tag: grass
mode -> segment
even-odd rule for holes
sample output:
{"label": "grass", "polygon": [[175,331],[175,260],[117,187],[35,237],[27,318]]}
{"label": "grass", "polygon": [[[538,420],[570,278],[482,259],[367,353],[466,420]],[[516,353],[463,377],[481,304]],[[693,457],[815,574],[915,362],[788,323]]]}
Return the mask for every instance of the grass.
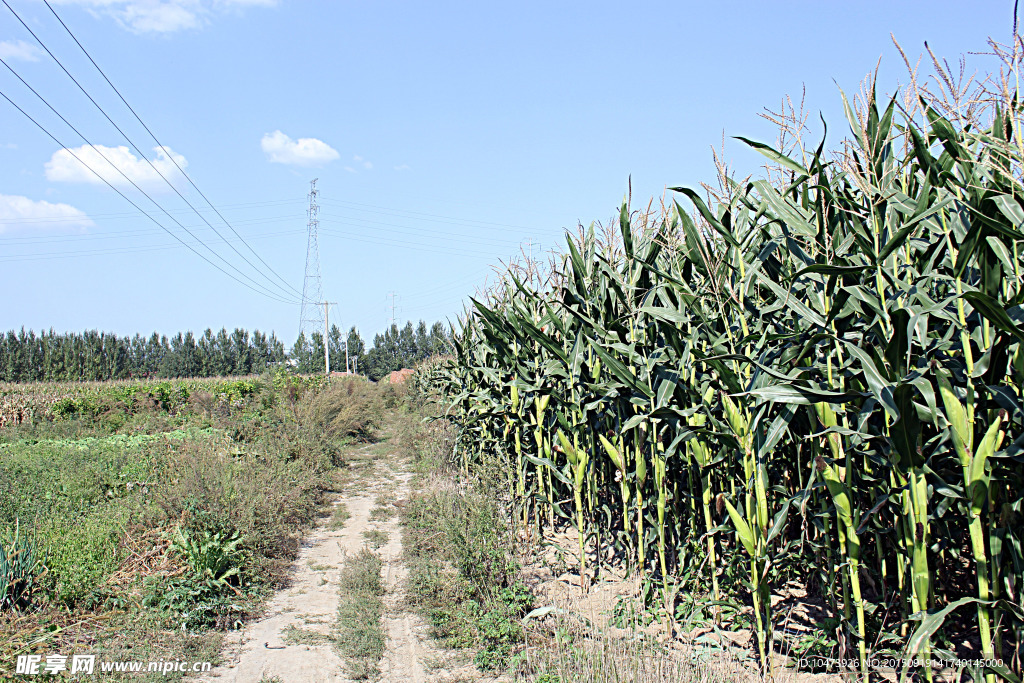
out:
{"label": "grass", "polygon": [[345,659],[350,676],[357,681],[374,677],[379,673],[378,664],[387,641],[382,622],[384,607],[381,597],[384,592],[381,576],[382,563],[379,557],[366,548],[359,553],[347,557],[340,576],[339,603],[336,626],[335,646]]}
{"label": "grass", "polygon": [[300,628],[290,624],[282,633],[282,641],[288,645],[319,645],[331,642],[331,637],[325,634],[307,629]]}
{"label": "grass", "polygon": [[725,662],[704,664],[687,652],[670,649],[650,638],[628,639],[597,635],[560,627],[557,621],[544,628],[532,628],[529,637],[530,647],[518,665],[518,675],[536,683],[672,683],[686,681],[693,683],[724,683],[739,679]]}
{"label": "grass", "polygon": [[385,531],[375,529],[362,532],[363,537],[366,539],[367,543],[373,550],[377,550],[388,542],[389,536]]}
{"label": "grass", "polygon": [[[6,413],[0,429],[0,539],[16,527],[45,559],[45,569],[33,584],[29,608],[21,612],[0,612],[0,660],[13,661],[17,654],[72,651],[81,643],[110,659],[217,660],[222,630],[240,626],[284,580],[304,530],[316,523],[327,491],[337,490],[351,440],[370,438],[380,421],[380,405],[364,386],[355,390],[284,374],[243,380],[184,380],[72,384],[0,385],[0,410],[19,415],[17,422]],[[334,508],[331,524],[343,524],[348,510]],[[340,404],[357,394],[358,410]]]}
{"label": "grass", "polygon": [[339,502],[334,506],[328,526],[333,530],[337,530],[342,529],[347,521],[350,517],[350,513],[347,506],[344,502]]}
{"label": "grass", "polygon": [[394,515],[394,508],[390,505],[382,505],[378,504],[370,511],[369,518],[370,521],[387,521]]}
{"label": "grass", "polygon": [[369,517],[370,521],[385,521],[391,518],[394,514],[394,499],[391,492],[380,493],[376,498],[374,508],[371,509]]}
{"label": "grass", "polygon": [[515,558],[515,543],[499,498],[486,481],[458,482],[456,474],[445,468],[446,459],[433,457],[440,451],[435,440],[442,432],[424,427],[419,420],[408,420],[397,425],[410,431],[403,438],[411,450],[407,454],[418,473],[414,481],[418,490],[402,510],[401,519],[405,560],[408,570],[407,594],[410,604],[424,615],[431,628],[431,635],[447,648],[470,648],[475,651],[474,663],[483,671],[501,671],[521,660],[526,641],[521,621],[535,600],[519,579],[520,568]]}

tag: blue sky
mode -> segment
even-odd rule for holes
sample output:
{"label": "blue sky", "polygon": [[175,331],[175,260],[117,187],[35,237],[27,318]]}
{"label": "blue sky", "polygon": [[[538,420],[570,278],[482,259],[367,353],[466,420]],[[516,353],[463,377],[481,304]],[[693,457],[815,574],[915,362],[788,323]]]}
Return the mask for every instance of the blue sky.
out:
{"label": "blue sky", "polygon": [[[452,318],[493,265],[532,243],[535,252],[561,245],[563,229],[611,217],[632,178],[634,207],[664,194],[666,186],[695,185],[714,176],[710,147],[726,139],[726,155],[742,175],[756,170],[758,158],[727,136],[740,135],[772,143],[776,132],[757,114],[805,88],[808,109],[825,115],[834,142],[846,131],[837,87],[852,91],[881,58],[881,83],[890,90],[904,72],[890,33],[915,57],[925,42],[951,62],[965,52],[986,50],[986,38],[1009,39],[1013,2],[880,2],[604,2],[428,3],[272,0],[51,0],[51,4],[167,150],[160,150],[39,0],[6,0],[130,138],[226,238],[235,237],[177,170],[176,161],[233,227],[288,284],[301,290],[306,249],[306,196],[313,177],[321,193],[320,254],[325,297],[335,302],[331,319],[371,337],[390,319],[388,292],[396,292],[399,320]],[[8,104],[0,99],[0,328],[97,329],[125,333],[232,327],[273,330],[290,343],[298,332],[299,305],[271,300],[235,282],[174,241]],[[87,100],[6,7],[0,5],[0,56],[98,148],[89,148],[1,65],[0,89],[145,210],[190,243],[193,239],[113,170],[100,152],[200,239],[254,280],[264,281],[170,189]],[[245,246],[233,245],[266,272]]]}

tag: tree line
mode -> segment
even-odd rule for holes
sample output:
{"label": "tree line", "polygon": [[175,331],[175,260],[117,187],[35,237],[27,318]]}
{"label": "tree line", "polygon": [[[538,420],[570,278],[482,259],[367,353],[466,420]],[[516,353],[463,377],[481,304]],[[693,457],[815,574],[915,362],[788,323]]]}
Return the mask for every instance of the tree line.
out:
{"label": "tree line", "polygon": [[[416,327],[410,322],[400,329],[395,323],[383,332],[375,335],[372,346],[368,349],[354,326],[344,337],[337,325],[331,325],[328,336],[328,347],[332,371],[349,371],[364,375],[375,382],[383,378],[393,371],[411,367],[428,357],[449,353],[451,348],[450,333],[441,322],[435,322],[430,328],[422,319]],[[308,339],[301,333],[289,355],[300,373],[323,372],[325,360],[323,333],[313,332]]]}
{"label": "tree line", "polygon": [[[257,374],[271,367],[289,365],[301,373],[324,372],[324,346],[322,333],[313,333],[309,339],[301,334],[289,353],[276,335],[242,329],[213,331],[209,329],[197,337],[190,331],[168,337],[154,333],[147,338],[139,334],[131,337],[91,330],[81,333],[57,333],[52,330],[37,333],[23,329],[0,335],[0,380],[11,382],[42,381],[92,381],[149,377],[203,377]],[[375,381],[402,367],[410,367],[424,358],[447,351],[450,337],[444,326],[437,322],[430,328],[421,320],[415,329],[411,322],[401,329],[394,325],[375,337],[369,350],[354,327],[344,337],[336,325],[331,328],[328,339],[332,370],[346,370],[346,348],[350,369]]]}

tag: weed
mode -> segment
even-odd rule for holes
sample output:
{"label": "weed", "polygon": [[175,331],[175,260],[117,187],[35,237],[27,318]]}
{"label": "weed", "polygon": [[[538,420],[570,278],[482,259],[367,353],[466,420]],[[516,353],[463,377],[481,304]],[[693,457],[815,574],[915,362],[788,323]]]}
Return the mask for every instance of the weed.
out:
{"label": "weed", "polygon": [[370,530],[362,532],[363,537],[367,539],[367,544],[374,550],[378,549],[387,543],[389,537],[386,532],[379,530]]}
{"label": "weed", "polygon": [[656,616],[650,609],[646,609],[637,599],[627,596],[621,596],[613,607],[609,623],[617,628],[634,629],[648,626],[655,620]]}
{"label": "weed", "polygon": [[13,533],[0,536],[0,611],[11,610],[21,611],[29,607],[33,597],[40,587],[40,580],[46,569],[40,556],[36,541],[22,532],[20,523],[16,523]]}
{"label": "weed", "polygon": [[231,532],[220,531],[212,532],[208,530],[194,531],[180,527],[173,536],[172,549],[181,555],[199,580],[207,582],[213,587],[220,589],[228,588],[237,584],[244,555],[239,549],[243,539],[237,531]]}
{"label": "weed", "polygon": [[106,580],[117,568],[124,554],[119,546],[125,514],[124,510],[108,504],[98,507],[76,520],[51,518],[38,528],[39,542],[46,548],[48,571],[43,580],[45,590],[55,602],[70,608],[78,607],[90,609],[102,604],[109,596]]}
{"label": "weed", "polygon": [[369,520],[372,521],[386,521],[393,516],[393,507],[387,504],[383,505],[378,504],[370,511]]}
{"label": "weed", "polygon": [[190,574],[172,578],[148,577],[144,582],[145,594],[142,603],[144,607],[160,610],[180,629],[192,631],[212,626],[225,627],[238,627],[246,611],[244,604],[234,594],[210,582]]}
{"label": "weed", "polygon": [[410,601],[424,613],[432,628],[432,634],[448,647],[470,647],[478,649],[474,662],[483,670],[504,669],[511,664],[524,644],[521,619],[532,604],[532,596],[517,580],[519,568],[511,555],[514,545],[496,500],[475,485],[464,491],[442,478],[433,481],[429,493],[413,497],[403,511],[404,543],[409,572],[408,587]]}
{"label": "weed", "polygon": [[299,628],[293,625],[289,625],[282,631],[282,638],[283,642],[289,645],[319,645],[328,643],[332,640],[328,635],[307,629]]}
{"label": "weed", "polygon": [[377,665],[383,653],[386,639],[382,623],[384,607],[381,597],[384,591],[381,576],[381,559],[365,547],[360,553],[347,557],[340,576],[340,599],[337,618],[335,646],[346,659],[351,677],[360,681],[374,676],[378,673]]}
{"label": "weed", "polygon": [[525,586],[518,584],[511,587],[503,589],[496,598],[489,602],[477,622],[481,647],[476,656],[474,661],[481,670],[505,669],[509,664],[514,653],[524,642],[524,635],[521,620],[533,605],[533,597]]}
{"label": "weed", "polygon": [[391,518],[394,513],[394,498],[390,490],[377,495],[375,502],[375,506],[370,512],[369,520],[373,521],[385,521]]}
{"label": "weed", "polygon": [[329,524],[328,525],[331,530],[338,530],[344,527],[345,524],[350,517],[350,513],[347,506],[344,502],[339,502],[334,506]]}
{"label": "weed", "polygon": [[335,437],[350,437],[360,441],[367,441],[373,438],[383,421],[384,413],[384,406],[382,398],[382,389],[360,378],[346,378],[339,381],[334,381],[309,402],[304,418],[322,431],[330,434]]}

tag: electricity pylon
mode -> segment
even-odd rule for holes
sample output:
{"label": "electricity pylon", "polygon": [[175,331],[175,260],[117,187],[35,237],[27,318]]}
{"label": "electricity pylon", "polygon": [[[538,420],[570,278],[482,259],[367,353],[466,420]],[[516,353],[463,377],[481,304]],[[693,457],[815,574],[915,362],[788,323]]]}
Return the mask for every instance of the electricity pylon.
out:
{"label": "electricity pylon", "polygon": [[[320,268],[318,241],[318,219],[319,205],[317,204],[318,192],[316,188],[317,179],[312,179],[309,196],[307,250],[300,316],[300,334],[305,334],[308,341],[314,331],[320,331],[325,323],[323,303],[322,280]],[[327,340],[325,335],[325,345]]]}

